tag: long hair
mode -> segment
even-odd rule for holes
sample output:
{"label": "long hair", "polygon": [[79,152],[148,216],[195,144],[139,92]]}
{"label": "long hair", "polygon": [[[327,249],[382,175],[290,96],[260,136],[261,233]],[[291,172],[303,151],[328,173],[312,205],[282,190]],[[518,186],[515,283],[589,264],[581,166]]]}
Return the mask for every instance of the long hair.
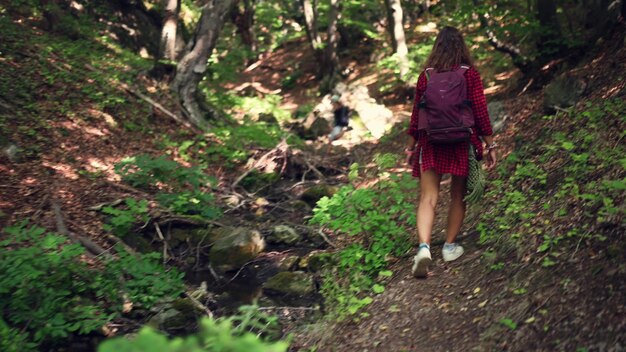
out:
{"label": "long hair", "polygon": [[432,49],[431,53],[426,62],[425,68],[433,68],[437,70],[442,70],[451,69],[462,64],[473,66],[473,61],[461,33],[455,27],[446,26],[438,34]]}

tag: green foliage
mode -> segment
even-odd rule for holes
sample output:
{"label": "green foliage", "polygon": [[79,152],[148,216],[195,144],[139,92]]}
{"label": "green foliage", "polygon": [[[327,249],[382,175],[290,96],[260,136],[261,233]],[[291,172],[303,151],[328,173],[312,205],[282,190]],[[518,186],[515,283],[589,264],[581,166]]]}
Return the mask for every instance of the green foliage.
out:
{"label": "green foliage", "polygon": [[145,200],[138,201],[132,198],[126,198],[125,201],[127,209],[119,209],[112,206],[107,206],[102,209],[102,212],[110,216],[108,223],[103,225],[104,230],[113,232],[116,235],[122,237],[128,235],[131,231],[135,223],[140,222],[144,223],[149,219],[148,214],[148,202]]}
{"label": "green foliage", "polygon": [[[388,258],[392,255],[401,255],[410,249],[409,235],[416,224],[413,199],[416,189],[416,183],[409,174],[404,176],[391,175],[390,179],[380,182],[371,188],[356,189],[352,186],[343,186],[332,198],[324,197],[317,203],[311,223],[321,225],[335,231],[358,237],[358,242],[354,243],[338,252],[338,263],[334,268],[336,275],[346,279],[342,281],[333,280],[331,275],[325,279],[321,290],[329,304],[335,307],[339,316],[356,313],[359,309],[371,302],[371,298],[362,296],[369,291],[380,293],[384,288],[374,282],[379,278],[379,274],[386,272]],[[383,166],[389,166],[394,158],[383,157]]]}
{"label": "green foliage", "polygon": [[156,195],[157,202],[177,214],[194,216],[198,216],[203,219],[210,220],[219,218],[221,214],[221,210],[215,206],[215,198],[213,194],[196,191],[185,191],[177,193],[160,193]]}
{"label": "green foliage", "polygon": [[[161,257],[159,253],[153,253],[132,255],[128,253],[121,247],[116,247],[118,258],[114,260],[110,260],[105,264],[106,270],[105,279],[111,283],[115,282],[119,286],[118,290],[124,293],[129,301],[140,307],[149,308],[159,301],[165,298],[175,298],[183,292],[184,288],[183,281],[184,274],[172,269],[166,272],[159,262]],[[121,277],[124,279],[119,283],[116,282]]]}
{"label": "green foliage", "polygon": [[196,166],[188,167],[184,167],[175,161],[167,159],[165,156],[152,157],[148,155],[139,155],[125,158],[120,162],[115,165],[115,172],[121,176],[122,180],[130,184],[135,187],[140,187],[145,188],[150,187],[154,187],[161,183],[167,184],[175,188],[182,188],[186,186],[190,186],[194,188],[205,186],[210,182],[210,178],[202,172],[202,169]]}
{"label": "green foliage", "polygon": [[[216,142],[206,145],[203,149],[207,161],[213,163],[222,160],[228,165],[244,162],[249,157],[252,150],[256,148],[270,149],[274,147],[286,136],[285,132],[281,130],[279,126],[262,122],[253,122],[247,121],[242,124],[237,126],[219,127],[214,128],[211,133]],[[295,137],[291,136],[286,140],[291,145],[302,143]]]}
{"label": "green foliage", "polygon": [[140,352],[149,351],[178,352],[202,352],[206,351],[219,352],[237,352],[260,351],[275,352],[286,351],[288,347],[288,342],[268,342],[259,338],[260,334],[256,332],[276,323],[276,317],[271,318],[261,314],[256,307],[243,307],[240,314],[234,317],[217,319],[203,318],[200,323],[200,330],[197,334],[183,338],[169,339],[149,328],[143,328],[135,338],[131,340],[121,337],[103,342],[98,348],[98,352]]}
{"label": "green foliage", "polygon": [[503,318],[498,322],[511,330],[515,330],[517,327],[517,323],[512,320],[508,318]]}
{"label": "green foliage", "polygon": [[4,229],[8,237],[0,243],[0,311],[2,315],[0,322],[1,341],[22,341],[25,350],[42,342],[54,343],[66,338],[71,334],[85,334],[97,330],[121,312],[124,294],[140,306],[149,307],[160,298],[176,296],[182,292],[182,275],[174,272],[165,273],[154,256],[132,256],[121,251],[118,259],[106,263],[106,270],[100,270],[86,264],[80,258],[86,253],[79,244],[67,244],[66,238],[45,232],[44,228],[30,227],[25,222]]}
{"label": "green foliage", "polygon": [[617,99],[611,99],[595,104],[588,104],[585,110],[544,120],[550,121],[566,118],[560,122],[562,130],[539,136],[537,143],[525,145],[502,162],[499,167],[500,179],[492,181],[492,189],[488,195],[493,201],[489,212],[482,215],[482,222],[478,227],[482,243],[497,244],[498,250],[506,252],[515,248],[519,251],[527,250],[529,236],[538,237],[538,246],[532,249],[543,254],[541,264],[544,268],[558,265],[562,253],[571,245],[583,241],[604,241],[606,237],[599,228],[604,223],[621,224],[626,214],[623,202],[626,197],[626,177],[622,160],[626,150],[622,144],[614,142],[621,138],[626,110],[626,103]]}
{"label": "green foliage", "polygon": [[[177,214],[191,216],[196,216],[206,220],[211,220],[220,216],[220,210],[215,205],[215,199],[212,193],[204,192],[200,189],[214,182],[214,178],[207,176],[199,166],[184,167],[178,163],[163,156],[154,158],[147,155],[139,155],[134,157],[126,158],[119,163],[115,165],[115,171],[127,182],[134,186],[145,188],[161,186],[168,186],[173,191],[169,192],[164,191],[157,193],[156,198],[160,205]],[[114,232],[117,236],[124,236],[129,233],[135,223],[148,221],[147,201],[143,200],[138,202],[129,198],[126,201],[127,209],[120,209],[109,206],[102,209],[103,213],[113,216],[105,226],[105,230]],[[179,148],[179,153],[186,155],[189,148],[196,144],[195,141],[184,141]]]}
{"label": "green foliage", "polygon": [[[404,78],[400,76],[400,67],[397,55],[394,54],[383,59],[377,62],[376,66],[380,69],[389,70],[393,72],[398,80],[405,82],[416,82],[420,73],[423,71],[425,63],[431,51],[435,36],[430,36],[417,43],[409,46],[408,58],[409,64],[409,69],[407,74]],[[384,92],[395,87],[395,83],[390,85],[381,87]]]}

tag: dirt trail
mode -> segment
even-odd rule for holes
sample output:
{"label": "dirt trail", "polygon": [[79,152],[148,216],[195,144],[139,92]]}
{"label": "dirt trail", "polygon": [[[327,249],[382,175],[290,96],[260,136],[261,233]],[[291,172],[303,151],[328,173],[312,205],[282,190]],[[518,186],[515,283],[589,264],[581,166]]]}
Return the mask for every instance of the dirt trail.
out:
{"label": "dirt trail", "polygon": [[[444,179],[442,186],[434,229],[432,253],[433,260],[428,279],[417,279],[412,276],[411,269],[414,250],[390,265],[394,275],[386,284],[385,292],[374,297],[374,302],[363,310],[368,316],[357,321],[349,320],[337,324],[330,335],[317,342],[318,351],[470,351],[479,344],[481,332],[493,321],[493,310],[485,300],[485,292],[498,290],[498,284],[503,278],[495,278],[485,272],[485,264],[480,261],[483,250],[477,244],[478,236],[475,232],[465,233],[459,237],[459,242],[464,246],[465,254],[456,261],[447,263],[442,260],[441,251],[447,214],[449,186]],[[301,347],[296,341],[295,348]]]}

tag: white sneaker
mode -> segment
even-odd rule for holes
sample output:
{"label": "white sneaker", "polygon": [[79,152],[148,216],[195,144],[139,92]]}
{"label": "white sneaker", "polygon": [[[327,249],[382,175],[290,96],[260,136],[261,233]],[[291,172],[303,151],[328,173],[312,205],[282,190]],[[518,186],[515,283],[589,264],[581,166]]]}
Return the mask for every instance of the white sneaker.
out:
{"label": "white sneaker", "polygon": [[442,251],[443,260],[447,262],[456,260],[457,259],[464,253],[464,251],[463,247],[455,243],[449,244],[445,243],[443,248]]}
{"label": "white sneaker", "polygon": [[431,254],[429,248],[425,247],[420,247],[417,253],[414,258],[414,263],[412,267],[412,273],[414,277],[419,278],[425,278],[428,272],[428,268],[432,262]]}

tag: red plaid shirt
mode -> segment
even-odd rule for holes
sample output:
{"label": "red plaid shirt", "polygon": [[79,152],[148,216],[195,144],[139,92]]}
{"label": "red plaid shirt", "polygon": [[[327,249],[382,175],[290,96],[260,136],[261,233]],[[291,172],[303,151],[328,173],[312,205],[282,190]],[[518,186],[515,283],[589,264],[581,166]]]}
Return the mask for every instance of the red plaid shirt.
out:
{"label": "red plaid shirt", "polygon": [[[415,98],[408,133],[417,140],[417,154],[413,163],[413,176],[419,177],[421,170],[433,169],[439,174],[449,173],[453,175],[468,176],[469,148],[466,142],[447,145],[430,145],[424,131],[418,131],[418,105],[426,89],[427,79],[423,71],[417,81]],[[488,136],[493,134],[481,79],[478,71],[472,67],[464,73],[467,84],[468,101],[470,99],[475,121],[474,133],[470,137],[471,144],[475,147],[477,158],[482,160],[483,148],[478,136]]]}

